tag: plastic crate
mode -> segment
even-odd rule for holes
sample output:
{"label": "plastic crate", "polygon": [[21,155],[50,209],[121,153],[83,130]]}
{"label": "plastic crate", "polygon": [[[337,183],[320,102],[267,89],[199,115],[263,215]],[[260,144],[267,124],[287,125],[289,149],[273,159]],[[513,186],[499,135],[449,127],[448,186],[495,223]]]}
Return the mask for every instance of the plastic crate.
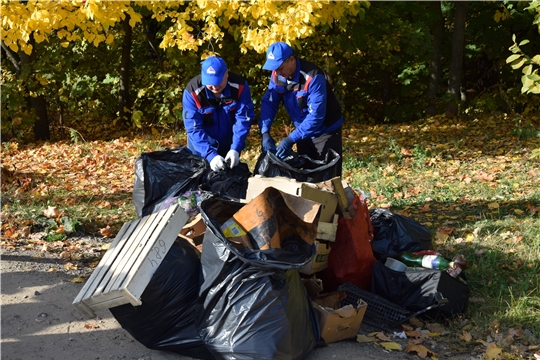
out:
{"label": "plastic crate", "polygon": [[357,287],[349,283],[344,283],[337,289],[341,291],[345,291],[347,295],[345,299],[342,300],[341,305],[344,306],[350,304],[355,305],[360,298],[368,304],[364,317],[363,323],[384,330],[390,330],[405,322],[414,316],[415,316],[419,313],[413,313],[375,294]]}

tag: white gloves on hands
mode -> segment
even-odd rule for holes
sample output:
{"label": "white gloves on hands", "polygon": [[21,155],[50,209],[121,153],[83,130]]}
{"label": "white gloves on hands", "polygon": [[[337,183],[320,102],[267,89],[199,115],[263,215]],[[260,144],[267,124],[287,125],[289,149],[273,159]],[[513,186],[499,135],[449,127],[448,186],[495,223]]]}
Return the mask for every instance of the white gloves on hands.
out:
{"label": "white gloves on hands", "polygon": [[239,153],[235,150],[229,150],[225,158],[225,162],[229,161],[230,167],[231,169],[237,165],[238,165],[239,161]]}
{"label": "white gloves on hands", "polygon": [[216,171],[221,170],[225,168],[225,160],[222,156],[218,155],[216,155],[210,162],[210,166],[213,171]]}

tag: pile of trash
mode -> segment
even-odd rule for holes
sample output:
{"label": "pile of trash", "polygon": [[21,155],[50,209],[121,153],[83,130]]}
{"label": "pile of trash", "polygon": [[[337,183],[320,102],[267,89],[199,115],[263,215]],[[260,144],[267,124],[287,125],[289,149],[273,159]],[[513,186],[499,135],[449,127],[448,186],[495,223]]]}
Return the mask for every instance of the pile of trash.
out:
{"label": "pile of trash", "polygon": [[316,347],[355,337],[362,323],[388,330],[415,316],[451,316],[465,311],[469,292],[463,273],[467,261],[458,257],[450,262],[431,249],[431,238],[428,230],[413,220],[383,209],[368,209],[366,196],[335,175],[339,156],[331,151],[324,162],[296,156],[283,160],[270,153],[261,156],[252,175],[245,164],[218,172],[211,171],[206,160],[191,153],[186,147],[141,154],[136,163],[133,197],[138,216],[143,217],[178,203],[190,218],[155,272],[141,296],[142,305],[123,304],[109,309],[124,329],[148,348],[175,352],[185,356],[204,359],[302,359]]}

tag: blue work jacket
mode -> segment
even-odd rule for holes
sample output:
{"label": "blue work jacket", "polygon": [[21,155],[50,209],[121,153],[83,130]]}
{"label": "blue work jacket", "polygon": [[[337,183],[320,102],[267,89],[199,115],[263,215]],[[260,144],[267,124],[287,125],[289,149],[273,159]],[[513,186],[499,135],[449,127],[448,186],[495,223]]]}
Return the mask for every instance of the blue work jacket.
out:
{"label": "blue work jacket", "polygon": [[245,148],[245,144],[254,116],[254,107],[251,97],[249,86],[245,79],[239,75],[229,72],[228,82],[219,99],[215,98],[212,92],[201,83],[201,75],[197,76],[190,81],[183,93],[183,119],[188,138],[188,148],[204,158],[209,162],[217,155],[225,156],[229,150],[235,150],[240,153]]}
{"label": "blue work jacket", "polygon": [[340,106],[322,69],[310,62],[296,57],[296,70],[292,80],[287,80],[279,76],[273,70],[268,88],[262,99],[259,125],[261,133],[269,132],[270,128],[278,110],[280,104],[282,101],[296,129],[289,134],[289,138],[294,142],[309,138],[315,138],[338,129],[344,122]]}

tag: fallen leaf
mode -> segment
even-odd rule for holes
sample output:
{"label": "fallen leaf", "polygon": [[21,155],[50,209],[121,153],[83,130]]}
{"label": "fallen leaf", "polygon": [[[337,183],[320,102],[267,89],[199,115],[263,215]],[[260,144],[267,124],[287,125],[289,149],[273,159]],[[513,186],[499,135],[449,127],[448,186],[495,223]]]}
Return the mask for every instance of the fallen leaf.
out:
{"label": "fallen leaf", "polygon": [[57,269],[55,268],[50,268],[46,271],[49,272],[57,272]]}
{"label": "fallen leaf", "polygon": [[401,351],[402,349],[401,345],[395,342],[382,342],[377,344],[383,347],[387,350],[391,351],[392,350],[396,350]]}
{"label": "fallen leaf", "polygon": [[77,265],[74,264],[69,262],[64,265],[64,268],[67,270],[76,270],[78,269]]}
{"label": "fallen leaf", "polygon": [[374,337],[366,336],[367,335],[358,334],[356,340],[357,342],[362,343],[374,342],[378,340]]}
{"label": "fallen leaf", "polygon": [[405,351],[409,353],[415,352],[419,357],[423,359],[424,359],[429,353],[432,357],[437,355],[424,346],[409,343]]}
{"label": "fallen leaf", "polygon": [[465,341],[466,342],[470,342],[472,339],[472,335],[468,332],[467,331],[463,331],[459,336],[460,339]]}
{"label": "fallen leaf", "polygon": [[498,209],[499,207],[499,203],[490,203],[489,205],[488,203],[488,208],[491,209]]}
{"label": "fallen leaf", "polygon": [[100,325],[87,323],[83,326],[87,329],[96,329],[100,327],[98,326]]}
{"label": "fallen leaf", "polygon": [[70,259],[72,255],[71,254],[69,251],[64,251],[60,253],[60,258],[61,258],[65,260]]}
{"label": "fallen leaf", "polygon": [[58,217],[60,213],[59,212],[57,208],[52,206],[48,206],[48,208],[43,212],[46,217],[50,218],[54,218]]}
{"label": "fallen leaf", "polygon": [[70,282],[75,283],[82,283],[86,280],[82,277],[76,277],[71,280],[70,281]]}
{"label": "fallen leaf", "polygon": [[486,360],[494,360],[501,359],[502,353],[502,349],[496,346],[496,345],[492,343],[488,345],[486,353]]}
{"label": "fallen leaf", "polygon": [[383,333],[385,332],[378,332],[373,335],[379,339],[380,340],[389,341],[392,339]]}
{"label": "fallen leaf", "polygon": [[111,237],[113,233],[113,232],[109,225],[106,226],[106,227],[99,230],[101,235],[105,237]]}

